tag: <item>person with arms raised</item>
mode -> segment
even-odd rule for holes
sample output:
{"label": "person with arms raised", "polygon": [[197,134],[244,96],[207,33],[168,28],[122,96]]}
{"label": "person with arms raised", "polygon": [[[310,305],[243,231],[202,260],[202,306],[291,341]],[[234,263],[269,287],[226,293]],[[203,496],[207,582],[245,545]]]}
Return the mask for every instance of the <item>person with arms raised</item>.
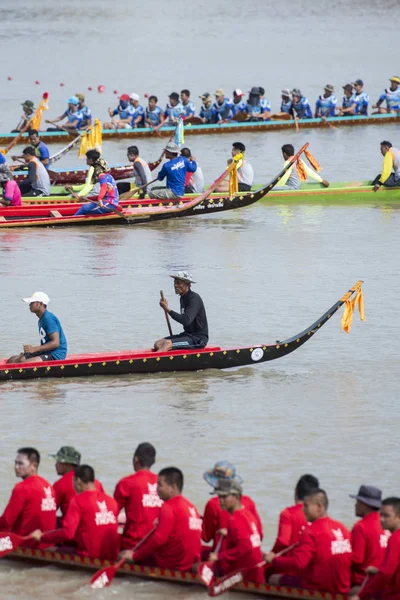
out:
{"label": "person with arms raised", "polygon": [[133,547],[151,530],[158,515],[163,502],[157,494],[157,475],[151,472],[151,468],[156,459],[156,449],[149,443],[140,443],[133,454],[133,463],[134,473],[123,478],[118,483],[114,492],[114,497],[118,505],[119,511],[125,509],[126,519],[121,541],[121,549],[129,549]]}
{"label": "person with arms raised", "polygon": [[[22,447],[17,452],[15,463],[15,476],[23,480],[15,485],[8,503],[0,519],[0,531],[8,531],[24,536],[29,536],[33,529],[41,528],[46,529],[54,529],[56,525],[56,506],[54,490],[49,482],[38,474],[38,470],[40,462],[40,454],[34,447]],[[33,545],[28,540],[23,545]]]}
{"label": "person with arms raised", "polygon": [[59,320],[55,315],[46,309],[51,299],[43,292],[35,292],[31,297],[22,299],[25,303],[29,304],[29,310],[39,318],[38,325],[40,340],[40,346],[24,345],[23,352],[8,359],[7,363],[16,363],[44,361],[61,360],[65,359],[67,354],[67,341]]}
{"label": "person with arms raised", "polygon": [[209,338],[208,333],[208,324],[204,304],[198,293],[191,291],[191,284],[196,282],[193,279],[192,274],[186,271],[181,271],[171,276],[174,280],[174,285],[175,293],[180,296],[180,313],[171,310],[166,299],[161,299],[160,304],[161,308],[175,321],[183,325],[184,330],[182,333],[157,340],[154,345],[154,351],[166,352],[177,349],[194,349],[206,347]]}
{"label": "person with arms raised", "polygon": [[158,475],[157,490],[158,495],[164,502],[159,511],[158,523],[154,533],[137,551],[123,550],[120,554],[120,558],[148,564],[153,563],[160,568],[184,571],[189,571],[195,563],[200,560],[201,546],[201,518],[196,508],[182,494],[184,478],[182,473],[177,467],[169,467],[161,470]]}
{"label": "person with arms raised", "polygon": [[48,545],[62,544],[64,545],[73,542],[74,552],[94,558],[109,560],[115,560],[119,550],[119,541],[117,517],[118,509],[116,501],[110,496],[96,489],[94,469],[88,465],[81,465],[75,468],[74,483],[77,495],[71,499],[66,516],[63,521],[62,528],[50,531],[40,528],[31,533],[33,538]]}
{"label": "person with arms raised", "polygon": [[[267,563],[272,563],[274,570],[280,574],[271,576],[269,582],[274,585],[283,585],[299,587],[309,590],[329,592],[333,594],[342,593],[347,594],[350,589],[350,573],[352,557],[351,534],[343,524],[330,518],[327,513],[328,507],[328,500],[325,490],[317,489],[305,496],[303,506],[306,520],[312,524],[304,529],[299,543],[290,556],[275,557],[275,552],[269,552],[264,557]],[[297,576],[287,576],[291,572],[296,572]]]}
{"label": "person with arms raised", "polygon": [[179,199],[184,196],[185,183],[187,172],[194,173],[197,168],[197,163],[193,160],[188,159],[184,156],[179,156],[179,146],[173,142],[169,142],[165,148],[165,157],[167,160],[158,174],[157,179],[161,181],[166,178],[167,187],[162,189],[156,190],[152,189],[149,194],[149,197],[155,199]]}

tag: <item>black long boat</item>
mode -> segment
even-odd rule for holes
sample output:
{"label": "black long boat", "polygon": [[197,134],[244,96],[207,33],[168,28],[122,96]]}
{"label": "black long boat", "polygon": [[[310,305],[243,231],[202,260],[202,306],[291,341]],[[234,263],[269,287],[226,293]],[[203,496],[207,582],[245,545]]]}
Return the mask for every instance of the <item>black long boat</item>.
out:
{"label": "black long boat", "polygon": [[167,352],[155,352],[150,349],[75,355],[68,356],[65,360],[44,362],[7,364],[6,359],[0,360],[0,381],[13,380],[22,380],[38,378],[53,378],[104,375],[118,375],[186,371],[196,371],[208,369],[225,369],[257,364],[281,358],[296,350],[311,338],[338,310],[349,298],[361,288],[363,281],[359,281],[347,292],[327,311],[309,327],[300,333],[283,341],[278,341],[272,344],[263,344],[257,343],[251,346],[242,346],[223,348],[216,346],[208,346],[199,350],[178,350]]}

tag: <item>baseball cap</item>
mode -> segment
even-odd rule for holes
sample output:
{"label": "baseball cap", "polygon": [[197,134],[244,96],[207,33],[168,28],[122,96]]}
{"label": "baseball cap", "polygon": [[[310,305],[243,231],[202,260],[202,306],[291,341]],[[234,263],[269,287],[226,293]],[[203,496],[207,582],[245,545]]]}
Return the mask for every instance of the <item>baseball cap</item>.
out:
{"label": "baseball cap", "polygon": [[353,84],[354,85],[359,85],[363,86],[364,84],[363,85],[363,80],[359,79],[358,79],[354,81]]}
{"label": "baseball cap", "polygon": [[219,496],[225,496],[232,495],[241,496],[243,492],[242,486],[238,481],[229,479],[219,479],[214,490],[212,494],[216,494]]}
{"label": "baseball cap", "polygon": [[138,101],[140,100],[140,96],[138,94],[134,93],[133,92],[130,96],[130,99]]}
{"label": "baseball cap", "polygon": [[243,91],[240,89],[235,89],[233,92],[233,94],[239,97],[243,97],[245,95]]}
{"label": "baseball cap", "polygon": [[191,273],[187,271],[180,271],[170,275],[170,277],[184,281],[188,283],[196,283],[193,279],[193,277]]}
{"label": "baseball cap", "polygon": [[210,93],[207,92],[203,94],[204,95],[198,96],[203,100],[211,97]]}
{"label": "baseball cap", "polygon": [[80,465],[81,455],[74,447],[64,446],[59,449],[56,454],[50,454],[49,456],[53,458],[58,462],[76,465]]}
{"label": "baseball cap", "polygon": [[223,89],[217,89],[215,92],[215,96],[217,97],[226,95],[225,94]]}
{"label": "baseball cap", "polygon": [[81,93],[76,93],[75,95],[78,99],[79,100],[85,100],[85,95]]}
{"label": "baseball cap", "polygon": [[76,96],[72,96],[68,98],[68,104],[78,105],[79,101],[77,97]]}
{"label": "baseball cap", "polygon": [[215,487],[218,481],[222,479],[236,480],[239,484],[243,482],[242,478],[236,474],[236,469],[235,465],[230,462],[226,460],[222,460],[215,463],[214,468],[207,471],[203,474],[203,477],[207,483],[214,487]]}
{"label": "baseball cap", "polygon": [[130,98],[128,94],[122,94],[119,98],[119,100],[125,101],[129,101]]}
{"label": "baseball cap", "polygon": [[30,304],[34,302],[40,302],[46,305],[48,305],[50,301],[50,299],[46,293],[42,292],[34,292],[31,297],[23,298],[22,300],[26,303]]}

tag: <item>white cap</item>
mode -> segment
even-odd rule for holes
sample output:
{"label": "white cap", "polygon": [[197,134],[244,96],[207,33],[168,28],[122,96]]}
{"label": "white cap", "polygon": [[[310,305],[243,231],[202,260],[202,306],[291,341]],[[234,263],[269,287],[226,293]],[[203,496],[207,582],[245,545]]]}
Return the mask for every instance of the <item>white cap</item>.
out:
{"label": "white cap", "polygon": [[130,96],[131,99],[134,100],[138,101],[140,100],[140,96],[138,94],[134,93],[133,92]]}
{"label": "white cap", "polygon": [[43,292],[34,292],[31,297],[21,299],[26,303],[30,304],[34,302],[40,302],[46,305],[48,305],[50,301],[50,298]]}
{"label": "white cap", "polygon": [[241,97],[245,95],[241,89],[235,89],[234,92],[235,95],[239,97]]}

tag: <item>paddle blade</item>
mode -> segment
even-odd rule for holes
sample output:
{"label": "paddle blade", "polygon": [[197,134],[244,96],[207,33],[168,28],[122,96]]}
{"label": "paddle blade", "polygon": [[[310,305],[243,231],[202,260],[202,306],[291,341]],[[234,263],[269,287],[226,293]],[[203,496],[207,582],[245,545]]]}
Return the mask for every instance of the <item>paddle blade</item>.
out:
{"label": "paddle blade", "polygon": [[211,562],[202,562],[198,567],[198,571],[197,571],[200,578],[207,588],[208,588],[214,583],[215,577],[214,571],[213,568],[213,563]]}
{"label": "paddle blade", "polygon": [[1,558],[13,551],[21,545],[25,538],[19,535],[13,533],[7,532],[0,532],[0,558]]}
{"label": "paddle blade", "polygon": [[235,586],[243,581],[243,575],[242,571],[237,571],[237,572],[222,578],[218,581],[212,582],[208,590],[208,595],[212,597],[218,596],[229,590]]}
{"label": "paddle blade", "polygon": [[93,576],[90,581],[91,587],[94,589],[100,589],[106,587],[110,585],[115,575],[117,570],[117,566],[113,565],[115,566],[106,567],[96,572]]}

